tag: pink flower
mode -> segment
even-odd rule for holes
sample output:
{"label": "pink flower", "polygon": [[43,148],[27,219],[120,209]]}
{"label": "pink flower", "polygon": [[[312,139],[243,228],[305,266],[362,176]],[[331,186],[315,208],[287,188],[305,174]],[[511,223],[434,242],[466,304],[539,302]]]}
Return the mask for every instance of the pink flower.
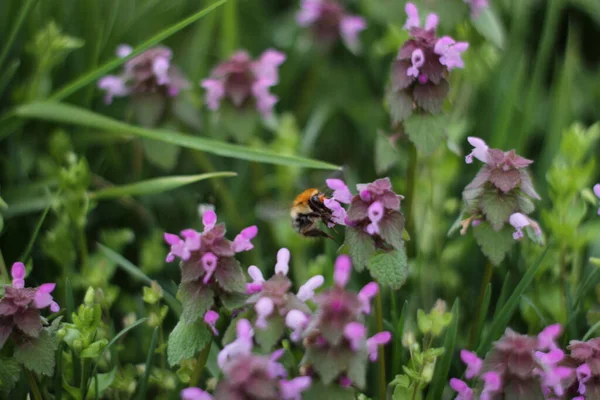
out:
{"label": "pink flower", "polygon": [[346,225],[345,222],[347,216],[346,211],[339,202],[333,199],[327,198],[323,201],[325,206],[332,211],[331,220],[332,222],[327,224],[331,229],[335,224],[342,225]]}
{"label": "pink flower", "polygon": [[463,381],[459,379],[453,378],[450,381],[450,385],[452,389],[458,393],[458,396],[454,400],[473,400],[473,392],[471,388]]}
{"label": "pink flower", "polygon": [[289,269],[290,253],[287,248],[281,248],[277,254],[277,262],[275,266],[275,273],[282,275],[287,276]]}
{"label": "pink flower", "polygon": [[467,365],[466,378],[471,379],[479,375],[483,364],[483,360],[478,357],[475,353],[465,350],[461,350],[460,356],[462,361]]}
{"label": "pink flower", "polygon": [[437,41],[434,48],[434,52],[439,55],[440,55],[439,62],[447,67],[448,71],[450,71],[455,68],[464,68],[464,63],[461,57],[461,53],[465,52],[468,48],[469,44],[466,42],[455,42],[450,36],[444,36]]}
{"label": "pink flower", "polygon": [[541,350],[552,350],[558,348],[556,343],[556,339],[561,335],[562,329],[560,324],[555,324],[547,326],[538,336],[538,348]]}
{"label": "pink flower", "polygon": [[204,232],[210,231],[215,225],[217,221],[217,217],[216,213],[212,210],[206,210],[202,216],[203,226],[204,224]]}
{"label": "pink flower", "polygon": [[501,387],[501,378],[499,374],[495,372],[490,371],[485,373],[481,376],[484,382],[483,389],[480,396],[480,400],[491,400],[493,394],[499,391]]}
{"label": "pink flower", "polygon": [[315,294],[315,290],[322,286],[324,282],[324,277],[321,275],[317,275],[312,277],[303,285],[299,289],[297,295],[298,299],[304,302],[308,300],[313,298]]}
{"label": "pink flower", "polygon": [[411,58],[412,65],[411,67],[407,69],[407,75],[409,76],[418,77],[419,75],[419,68],[424,64],[425,58],[422,50],[418,48],[413,51]]}
{"label": "pink flower", "polygon": [[213,397],[208,393],[204,391],[199,388],[194,387],[190,387],[190,388],[183,389],[181,392],[181,399],[184,400],[213,400]]}
{"label": "pink flower", "polygon": [[415,27],[420,27],[420,19],[417,7],[412,3],[408,2],[405,6],[405,11],[407,15],[408,18],[404,26],[404,29],[409,30]]}
{"label": "pink flower", "polygon": [[26,270],[24,264],[21,262],[16,262],[12,265],[11,270],[11,275],[13,279],[12,283],[12,287],[20,289],[24,288],[24,281]]}
{"label": "pink flower", "polygon": [[[599,198],[600,198],[600,184],[596,184],[595,186],[594,184],[593,190],[594,194]],[[597,212],[599,216],[600,214],[600,207]]]}
{"label": "pink flower", "polygon": [[256,326],[263,329],[267,329],[267,318],[273,313],[274,309],[274,305],[272,300],[268,297],[261,297],[257,302],[254,307],[257,314]]}
{"label": "pink flower", "polygon": [[132,47],[126,44],[122,44],[117,47],[116,54],[119,58],[123,58],[128,56],[128,55],[132,53],[133,50]]}
{"label": "pink flower", "polygon": [[253,283],[246,283],[246,293],[249,294],[259,293],[262,289],[263,284],[265,280],[259,268],[253,265],[248,268],[248,272],[249,276],[253,279]]}
{"label": "pink flower", "polygon": [[219,353],[217,359],[217,363],[221,369],[226,369],[227,364],[238,356],[243,355],[250,354],[253,347],[253,340],[254,332],[250,323],[247,319],[240,319],[236,326],[237,339],[224,347]]}
{"label": "pink flower", "polygon": [[365,29],[367,25],[365,19],[359,16],[346,16],[341,19],[340,26],[341,37],[343,41],[347,48],[351,50],[357,50],[359,46],[359,41],[358,37],[359,33]]}
{"label": "pink flower", "polygon": [[333,190],[333,198],[339,202],[345,204],[350,204],[352,200],[353,196],[349,190],[347,186],[342,180],[338,179],[327,179],[326,183],[329,188]]}
{"label": "pink flower", "polygon": [[258,234],[258,230],[257,226],[251,226],[242,230],[240,234],[237,235],[233,242],[232,247],[233,251],[237,253],[239,252],[248,251],[254,248],[253,243],[252,245],[251,240],[255,238]]}
{"label": "pink flower", "polygon": [[303,332],[306,328],[309,321],[309,317],[301,311],[293,309],[288,312],[285,319],[286,326],[293,330],[292,334],[290,336],[291,340],[295,342],[300,340]]}
{"label": "pink flower", "polygon": [[361,289],[358,295],[358,298],[361,303],[361,311],[366,314],[370,314],[371,310],[371,306],[370,303],[372,298],[377,294],[379,290],[379,285],[375,282],[370,282]]}
{"label": "pink flower", "polygon": [[589,380],[591,376],[591,372],[590,368],[587,364],[583,364],[576,368],[576,376],[579,384],[578,387],[578,393],[582,395],[586,393],[586,387],[585,383]]}
{"label": "pink flower", "polygon": [[351,350],[358,351],[362,346],[363,341],[366,336],[367,330],[365,326],[358,322],[352,322],[347,324],[344,328],[344,336],[350,343]]}
{"label": "pink flower", "polygon": [[482,139],[475,137],[468,137],[468,141],[474,148],[472,152],[465,157],[466,164],[471,164],[473,160],[471,159],[474,157],[485,163],[489,162],[488,161],[488,147],[486,143]]}
{"label": "pink flower", "polygon": [[345,255],[341,255],[336,258],[334,269],[334,281],[337,286],[342,288],[345,287],[349,280],[352,268],[351,260],[349,256]]}
{"label": "pink flower", "polygon": [[311,386],[312,382],[311,378],[307,376],[303,376],[288,380],[280,380],[281,396],[282,400],[302,400],[301,392],[305,391]]}
{"label": "pink flower", "polygon": [[209,282],[217,266],[218,259],[217,256],[210,252],[207,252],[202,256],[201,261],[203,267],[206,273],[203,279],[203,283],[206,284]]}
{"label": "pink flower", "polygon": [[225,89],[224,84],[220,80],[207,78],[209,79],[204,79],[201,83],[201,87],[206,90],[206,103],[209,109],[213,111],[218,110],[220,103],[221,99],[225,96]]}
{"label": "pink flower", "polygon": [[98,88],[103,90],[106,92],[104,100],[106,104],[111,104],[114,97],[123,97],[129,95],[130,91],[127,87],[124,79],[120,77],[112,75],[108,75],[98,80]]}
{"label": "pink flower", "polygon": [[377,361],[378,353],[377,348],[381,345],[385,345],[390,342],[392,337],[391,333],[387,331],[383,331],[376,334],[367,340],[367,349],[369,353],[369,357],[372,362]]}
{"label": "pink flower", "polygon": [[49,306],[52,312],[58,312],[60,309],[59,305],[54,301],[52,296],[50,293],[55,289],[56,285],[55,283],[45,283],[40,286],[37,290],[35,294],[34,301],[34,306],[39,309],[45,308]]}
{"label": "pink flower", "polygon": [[216,328],[216,323],[219,318],[219,314],[212,310],[210,310],[205,313],[204,318],[205,323],[209,326],[215,336],[218,336],[219,334],[218,330]]}
{"label": "pink flower", "polygon": [[379,223],[382,219],[384,214],[384,209],[382,203],[378,201],[375,201],[369,206],[368,211],[368,217],[371,222],[366,228],[366,232],[372,235],[379,234]]}
{"label": "pink flower", "polygon": [[523,233],[522,229],[530,225],[530,221],[528,217],[521,213],[513,213],[509,219],[509,223],[515,228],[515,232],[513,234],[513,239],[518,240],[524,237],[524,233]]}

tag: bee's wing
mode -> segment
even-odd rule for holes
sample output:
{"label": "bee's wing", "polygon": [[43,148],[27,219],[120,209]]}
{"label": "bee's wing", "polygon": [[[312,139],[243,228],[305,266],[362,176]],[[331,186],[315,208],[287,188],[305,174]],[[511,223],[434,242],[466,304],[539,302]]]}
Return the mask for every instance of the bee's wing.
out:
{"label": "bee's wing", "polygon": [[257,203],[255,209],[255,213],[258,218],[264,221],[268,222],[277,220],[288,219],[290,218],[290,204],[286,204],[285,202],[270,200],[265,200]]}

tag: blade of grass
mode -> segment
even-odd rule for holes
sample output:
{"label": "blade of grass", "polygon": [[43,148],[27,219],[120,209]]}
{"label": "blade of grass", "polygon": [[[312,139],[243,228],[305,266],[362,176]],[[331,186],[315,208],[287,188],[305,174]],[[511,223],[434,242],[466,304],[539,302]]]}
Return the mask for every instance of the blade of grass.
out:
{"label": "blade of grass", "polygon": [[210,178],[231,177],[237,176],[236,172],[217,172],[212,173],[184,176],[173,176],[157,178],[138,182],[126,185],[108,187],[89,194],[91,199],[99,200],[112,199],[127,196],[138,196],[166,192],[180,187],[186,185]]}
{"label": "blade of grass", "polygon": [[72,323],[73,322],[72,317],[72,313],[73,315],[75,307],[74,304],[74,299],[73,295],[72,286],[69,278],[67,277],[65,281],[65,292],[66,314],[66,320]]}
{"label": "blade of grass", "polygon": [[460,314],[460,302],[458,298],[454,302],[452,309],[452,321],[446,332],[444,340],[444,354],[442,355],[437,363],[433,380],[432,385],[427,397],[428,400],[441,399],[444,387],[445,387],[448,380],[448,375],[453,357],[456,344],[456,340],[458,331],[458,325]]}
{"label": "blade of grass", "polygon": [[3,71],[0,77],[0,95],[2,95],[7,86],[10,82],[13,76],[18,69],[20,62],[19,60],[15,60],[9,64],[7,68]]}
{"label": "blade of grass", "polygon": [[493,318],[496,318],[500,310],[505,303],[507,297],[509,292],[510,280],[510,271],[508,271],[504,277],[503,281],[503,285],[498,299],[496,305]]}
{"label": "blade of grass", "polygon": [[145,366],[144,375],[140,383],[140,388],[138,394],[138,399],[141,400],[145,398],[151,369],[152,367],[152,362],[154,354],[155,349],[157,344],[158,333],[160,328],[156,327],[153,334],[147,357]]}
{"label": "blade of grass", "polygon": [[127,124],[78,107],[65,104],[46,102],[48,103],[33,103],[19,107],[16,111],[16,115],[23,117],[66,123],[110,131],[115,131],[173,144],[226,157],[273,164],[333,170],[341,169],[340,167],[324,162],[301,157],[281,154],[271,151],[241,146],[211,139],[187,135],[175,131],[165,130],[153,130]]}
{"label": "blade of grass", "polygon": [[392,372],[392,376],[394,377],[401,372],[403,347],[402,344],[402,338],[404,330],[405,322],[407,313],[408,301],[405,301],[397,323],[395,331],[395,335],[393,338],[393,355]]}
{"label": "blade of grass", "polygon": [[63,388],[62,383],[63,353],[64,342],[61,341],[58,345],[56,356],[56,364],[55,381],[54,396],[54,400],[61,400],[62,396],[62,392]]}
{"label": "blade of grass", "polygon": [[237,0],[229,0],[224,6],[222,10],[223,14],[221,35],[220,39],[221,49],[221,59],[227,59],[238,47],[238,33],[237,29],[238,25],[237,20]]}
{"label": "blade of grass", "polygon": [[56,92],[50,98],[53,100],[62,100],[85,86],[95,81],[104,75],[123,64],[127,61],[159,43],[191,24],[195,22],[216,8],[226,3],[227,0],[219,0],[194,14],[165,29],[136,47],[133,50],[127,57],[119,58],[114,59],[100,66],[69,83],[65,85]]}
{"label": "blade of grass", "polygon": [[37,2],[37,0],[25,0],[22,4],[22,6],[17,16],[14,24],[8,36],[7,42],[3,44],[3,50],[0,56],[0,71],[4,62],[20,29],[24,22],[26,17],[31,9]]}
{"label": "blade of grass", "polygon": [[31,254],[31,251],[39,233],[51,207],[51,204],[48,204],[39,219],[37,223],[33,233],[29,241],[25,250],[19,259],[26,265]]}
{"label": "blade of grass", "polygon": [[[97,243],[98,249],[110,260],[114,262],[126,272],[133,277],[149,285],[152,285],[152,279],[142,272],[139,268],[124,257],[105,246],[100,243]],[[181,305],[177,299],[169,292],[163,288],[163,294],[166,302],[176,315],[179,316],[182,310]]]}
{"label": "blade of grass", "polygon": [[521,279],[519,283],[500,311],[495,317],[492,322],[489,330],[477,349],[477,352],[480,356],[486,353],[493,340],[498,339],[508,324],[519,304],[520,298],[532,282],[533,278],[539,269],[552,243],[550,242],[538,259],[527,271]]}
{"label": "blade of grass", "polygon": [[478,318],[475,322],[475,326],[473,331],[474,335],[472,339],[473,347],[477,347],[481,339],[483,329],[489,306],[491,298],[491,283],[489,283],[487,287],[484,295],[483,300],[481,311]]}
{"label": "blade of grass", "polygon": [[600,321],[599,321],[593,325],[586,333],[583,337],[582,340],[583,341],[587,341],[594,333],[599,327],[600,329]]}

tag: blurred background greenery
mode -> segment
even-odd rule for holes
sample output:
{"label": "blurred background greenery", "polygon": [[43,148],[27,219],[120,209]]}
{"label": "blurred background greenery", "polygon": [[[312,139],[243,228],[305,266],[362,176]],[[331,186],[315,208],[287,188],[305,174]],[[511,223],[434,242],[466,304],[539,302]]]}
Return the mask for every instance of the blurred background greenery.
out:
{"label": "blurred background greenery", "polygon": [[[257,264],[269,276],[279,247],[290,248],[294,281],[298,284],[320,272],[328,278],[338,245],[332,241],[303,239],[292,231],[287,210],[296,194],[309,187],[323,188],[326,177],[342,176],[350,185],[389,175],[397,192],[406,195],[410,152],[402,130],[391,129],[383,97],[391,62],[404,39],[404,0],[347,0],[348,9],[367,18],[369,28],[361,34],[363,53],[354,55],[340,44],[326,51],[318,47],[307,32],[295,23],[298,1],[232,0],[161,42],[173,49],[174,61],[193,85],[157,126],[199,137],[208,137],[281,154],[298,155],[344,167],[342,172],[249,162],[144,139],[113,129],[96,129],[21,118],[13,113],[18,106],[51,98],[62,88],[112,59],[119,43],[136,46],[212,3],[194,0],[3,0],[0,6],[0,194],[8,206],[1,208],[0,247],[5,265],[26,257],[35,267],[31,283],[57,281],[60,289],[68,276],[79,298],[89,285],[103,289],[112,320],[117,326],[128,313],[146,314],[140,297],[141,285],[96,247],[99,242],[118,252],[173,292],[180,275],[177,266],[163,262],[166,251],[161,232],[200,227],[199,207],[214,206],[221,221],[227,222],[231,239],[243,227],[257,223],[259,229],[255,250],[241,256],[244,265]],[[588,257],[600,256],[600,228],[589,189],[598,179],[596,133],[584,129],[600,119],[600,2],[593,0],[490,0],[491,9],[473,22],[467,5],[461,0],[415,0],[420,9],[440,14],[439,32],[470,43],[463,69],[451,73],[451,93],[444,109],[450,117],[446,130],[447,142],[431,155],[417,157],[413,203],[412,257],[409,282],[397,293],[385,292],[385,302],[391,305],[388,321],[397,321],[399,305],[408,300],[409,316],[418,308],[430,309],[437,298],[462,300],[462,318],[469,322],[475,317],[485,261],[471,236],[448,238],[446,234],[459,213],[462,189],[477,171],[463,162],[467,136],[479,136],[495,147],[516,152],[535,161],[532,170],[542,201],[537,214],[556,254],[546,260],[512,324],[520,331],[536,333],[542,325],[556,320],[569,325],[569,337],[580,337],[600,316],[593,290],[598,279]],[[274,117],[264,121],[231,117],[232,126],[216,126],[204,104],[204,92],[198,82],[237,49],[246,49],[255,57],[270,47],[287,54],[274,93],[280,97]],[[107,187],[160,177],[206,173],[230,170],[238,175],[209,180],[150,195],[101,199],[90,194]],[[133,124],[143,124],[135,105],[121,98],[106,106],[95,78],[61,101]],[[532,245],[518,246],[493,274],[490,317],[502,288],[509,293],[527,266],[541,251]],[[569,303],[560,301],[561,279],[570,274],[574,286],[566,290],[581,295]],[[122,357],[141,361],[150,335],[139,335],[135,351]],[[369,279],[366,272],[352,284],[358,287]],[[569,210],[579,210],[571,219]]]}

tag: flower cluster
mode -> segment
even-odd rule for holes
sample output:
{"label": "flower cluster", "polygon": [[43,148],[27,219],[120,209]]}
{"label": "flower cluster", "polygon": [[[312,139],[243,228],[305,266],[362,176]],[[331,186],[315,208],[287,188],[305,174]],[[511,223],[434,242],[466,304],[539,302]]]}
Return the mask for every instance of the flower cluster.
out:
{"label": "flower cluster", "polygon": [[358,50],[359,45],[358,34],[366,28],[366,22],[362,17],[348,14],[341,4],[336,0],[302,0],[301,5],[301,9],[297,15],[297,21],[300,26],[309,27],[319,42],[328,46],[335,43],[340,37],[348,49],[352,51]]}
{"label": "flower cluster", "polygon": [[468,141],[474,148],[472,152],[465,157],[468,164],[473,163],[473,157],[485,163],[473,180],[464,190],[463,195],[470,216],[461,223],[463,227],[460,234],[465,234],[470,224],[476,226],[483,222],[488,222],[495,231],[501,231],[507,222],[514,228],[513,237],[516,241],[524,236],[523,229],[529,226],[538,237],[542,234],[538,223],[526,216],[535,210],[530,198],[540,200],[540,196],[535,190],[526,168],[534,162],[516,154],[514,150],[506,152],[498,149],[490,149],[482,139],[469,136]]}
{"label": "flower cluster", "polygon": [[254,330],[248,320],[242,318],[236,325],[237,339],[224,347],[218,355],[217,362],[224,375],[216,387],[214,397],[199,388],[189,388],[182,391],[181,396],[183,400],[221,400],[255,398],[267,400],[300,400],[302,392],[311,386],[312,380],[308,375],[288,380],[285,368],[277,361],[283,354],[283,348],[274,352],[269,356],[261,355],[252,353],[253,345]]}
{"label": "flower cluster", "polygon": [[343,255],[337,258],[334,271],[334,280],[335,286],[315,296],[314,301],[318,306],[317,311],[311,315],[298,310],[291,310],[286,317],[286,325],[293,330],[291,338],[296,341],[301,340],[306,350],[302,364],[307,375],[318,374],[323,382],[328,385],[335,381],[345,388],[352,385],[364,387],[366,378],[364,365],[368,357],[372,362],[377,359],[377,346],[387,344],[391,339],[391,333],[381,332],[367,339],[367,328],[363,323],[364,315],[371,312],[370,300],[377,294],[379,287],[375,282],[369,283],[357,294],[344,289],[350,278],[352,267],[350,257]]}
{"label": "flower cluster", "polygon": [[202,80],[201,85],[206,91],[206,103],[209,109],[218,110],[223,99],[228,99],[235,108],[255,107],[264,117],[268,117],[272,112],[273,108],[277,101],[277,97],[270,92],[270,88],[279,82],[278,68],[285,60],[285,54],[272,49],[264,51],[258,60],[252,60],[249,54],[245,51],[239,51],[232,55],[230,59],[220,64],[214,68],[209,78]]}
{"label": "flower cluster", "polygon": [[438,38],[436,34],[436,29],[440,19],[434,12],[428,15],[424,26],[422,27],[417,7],[412,3],[407,3],[405,7],[408,18],[404,26],[410,33],[411,38],[401,47],[391,69],[391,86],[388,92],[388,99],[390,99],[390,108],[395,103],[402,109],[392,113],[395,123],[399,122],[411,115],[415,107],[430,113],[438,113],[449,90],[449,85],[446,79],[452,69],[465,67],[461,55],[468,47],[468,42],[457,42],[449,36]]}
{"label": "flower cluster", "polygon": [[1,350],[11,335],[16,344],[21,344],[33,339],[38,338],[43,327],[40,310],[49,307],[52,312],[58,312],[60,309],[59,305],[55,302],[51,294],[57,284],[53,283],[46,283],[36,288],[26,288],[24,279],[25,277],[25,266],[22,262],[17,262],[12,265],[11,271],[12,279],[12,285],[4,287],[4,295],[0,300],[0,348]]}
{"label": "flower cluster", "polygon": [[[130,95],[138,95],[159,94],[165,97],[173,97],[178,95],[181,90],[188,88],[189,84],[178,69],[171,64],[172,52],[168,47],[158,46],[148,50],[126,62],[121,75],[108,75],[99,80],[98,87],[106,92],[104,101],[109,105],[114,97],[122,97]],[[116,55],[121,58],[126,57],[133,51],[129,45],[120,45],[117,49]]]}
{"label": "flower cluster", "polygon": [[[454,377],[449,384],[458,393],[457,400],[475,400],[475,393],[479,392],[479,399],[484,400],[492,399],[496,395],[504,394],[507,399],[516,395],[520,398],[561,398],[565,396],[578,400],[585,400],[584,394],[590,398],[597,398],[591,395],[596,388],[592,389],[590,384],[592,375],[590,360],[594,357],[593,343],[572,341],[570,346],[571,356],[567,356],[556,344],[556,339],[561,335],[561,325],[555,324],[547,327],[536,337],[519,334],[507,328],[503,337],[494,344],[493,348],[483,360],[473,353],[466,350],[461,351],[461,359],[467,366],[465,377],[469,379],[477,378],[484,383],[477,389],[469,387],[467,383]],[[600,375],[599,369],[595,376]]]}
{"label": "flower cluster", "polygon": [[[244,229],[231,241],[225,238],[226,229],[224,224],[217,224],[217,216],[211,209],[203,214],[204,232],[198,232],[192,229],[187,229],[180,232],[181,237],[175,234],[165,233],[163,238],[171,247],[166,258],[167,262],[173,262],[177,257],[181,259],[180,265],[182,276],[178,294],[182,301],[183,309],[182,318],[189,324],[205,314],[213,306],[215,299],[219,299],[226,308],[232,308],[236,306],[236,302],[245,292],[246,279],[238,262],[234,257],[236,253],[251,250],[253,246],[251,240],[258,234],[257,226],[251,226]],[[215,316],[210,314],[204,318],[209,325],[214,326],[210,321],[216,322]]]}
{"label": "flower cluster", "polygon": [[567,348],[570,352],[568,359],[569,364],[575,369],[575,376],[569,390],[569,394],[579,396],[572,399],[576,400],[580,400],[600,398],[600,338],[594,338],[585,342],[572,340]]}
{"label": "flower cluster", "polygon": [[270,349],[280,339],[284,332],[282,330],[279,336],[275,337],[273,333],[278,331],[276,327],[284,325],[284,319],[289,312],[293,310],[300,313],[309,314],[312,310],[304,303],[314,296],[315,292],[324,282],[323,276],[319,275],[310,278],[304,285],[299,288],[297,295],[290,292],[292,283],[287,276],[289,269],[290,251],[284,247],[277,252],[277,263],[275,267],[275,274],[266,281],[257,266],[249,266],[248,273],[254,281],[246,285],[246,292],[252,296],[245,303],[252,306],[256,316],[255,324],[256,330],[256,341],[264,348]]}

